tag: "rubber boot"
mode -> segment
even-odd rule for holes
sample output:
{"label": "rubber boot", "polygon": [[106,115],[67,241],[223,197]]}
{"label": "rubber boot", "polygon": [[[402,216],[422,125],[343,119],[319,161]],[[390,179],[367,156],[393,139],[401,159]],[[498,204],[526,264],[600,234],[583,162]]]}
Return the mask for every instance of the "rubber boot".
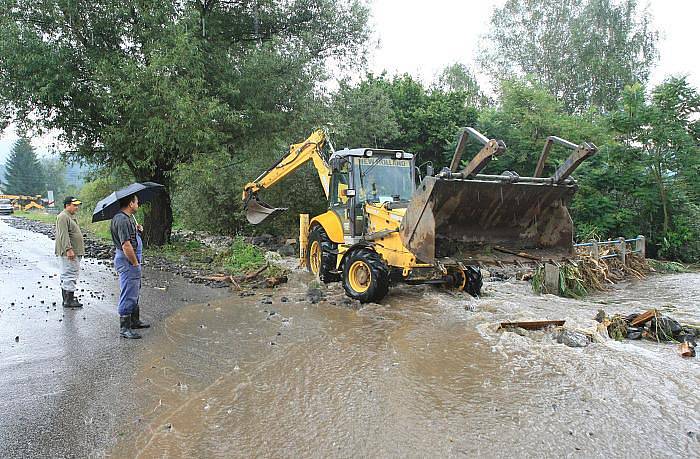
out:
{"label": "rubber boot", "polygon": [[145,323],[140,320],[140,310],[138,304],[131,315],[131,328],[133,329],[137,329],[150,328],[150,324]]}
{"label": "rubber boot", "polygon": [[75,296],[75,292],[69,292],[70,300],[74,308],[82,308],[83,306],[83,304],[79,302],[77,298]]}
{"label": "rubber boot", "polygon": [[67,308],[79,308],[83,305],[76,301],[74,297],[74,292],[70,291],[64,291],[64,299],[63,306]]}
{"label": "rubber boot", "polygon": [[138,333],[134,332],[131,328],[131,315],[124,316],[120,316],[120,336],[129,339],[139,339],[142,337]]}

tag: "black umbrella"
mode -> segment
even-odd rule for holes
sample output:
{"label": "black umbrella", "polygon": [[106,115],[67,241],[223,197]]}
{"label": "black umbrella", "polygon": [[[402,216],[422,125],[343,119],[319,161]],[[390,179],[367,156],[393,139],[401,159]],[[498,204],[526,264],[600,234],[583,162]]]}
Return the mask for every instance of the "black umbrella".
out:
{"label": "black umbrella", "polygon": [[134,194],[138,196],[139,204],[150,201],[156,193],[164,191],[164,186],[153,182],[144,182],[142,183],[134,183],[126,187],[112,193],[105,198],[98,202],[93,213],[92,222],[96,222],[110,219],[120,211],[119,200],[123,198]]}

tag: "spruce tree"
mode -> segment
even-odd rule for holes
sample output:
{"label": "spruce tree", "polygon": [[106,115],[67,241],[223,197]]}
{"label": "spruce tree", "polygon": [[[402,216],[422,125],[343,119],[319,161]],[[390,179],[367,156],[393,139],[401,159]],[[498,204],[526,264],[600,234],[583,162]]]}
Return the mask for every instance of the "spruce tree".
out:
{"label": "spruce tree", "polygon": [[5,177],[3,187],[6,194],[31,195],[43,194],[46,189],[42,165],[39,162],[34,149],[27,138],[20,138],[15,143],[6,164]]}

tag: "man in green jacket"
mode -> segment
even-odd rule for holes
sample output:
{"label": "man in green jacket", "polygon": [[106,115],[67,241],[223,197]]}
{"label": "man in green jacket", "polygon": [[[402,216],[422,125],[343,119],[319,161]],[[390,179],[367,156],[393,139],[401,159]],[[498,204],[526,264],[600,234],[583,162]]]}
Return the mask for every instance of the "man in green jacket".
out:
{"label": "man in green jacket", "polygon": [[63,296],[63,307],[70,308],[79,308],[83,306],[75,296],[76,286],[80,269],[80,260],[85,254],[85,248],[83,236],[75,215],[79,209],[80,201],[71,195],[64,199],[64,210],[57,216],[56,227],[55,253],[60,261],[60,279]]}

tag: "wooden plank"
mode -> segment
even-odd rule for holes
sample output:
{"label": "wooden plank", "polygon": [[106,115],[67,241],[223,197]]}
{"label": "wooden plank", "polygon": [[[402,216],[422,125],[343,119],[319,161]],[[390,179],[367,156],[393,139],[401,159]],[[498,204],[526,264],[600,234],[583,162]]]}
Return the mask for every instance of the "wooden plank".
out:
{"label": "wooden plank", "polygon": [[654,309],[650,309],[641,314],[634,319],[630,322],[630,326],[637,327],[644,324],[652,319],[658,315],[657,311]]}
{"label": "wooden plank", "polygon": [[499,328],[499,329],[510,328],[522,328],[528,330],[537,330],[551,326],[562,326],[565,324],[565,320],[546,320],[542,321],[531,321],[509,322],[501,322]]}

